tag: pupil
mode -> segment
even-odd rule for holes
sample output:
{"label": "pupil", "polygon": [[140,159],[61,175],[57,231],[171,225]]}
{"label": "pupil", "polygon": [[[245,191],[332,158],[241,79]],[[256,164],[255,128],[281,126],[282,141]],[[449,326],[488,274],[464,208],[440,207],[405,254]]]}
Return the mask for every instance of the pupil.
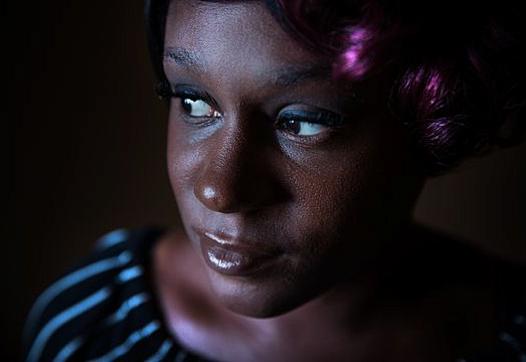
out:
{"label": "pupil", "polygon": [[182,105],[183,108],[185,112],[190,113],[191,113],[192,109],[191,100],[187,98],[183,100]]}
{"label": "pupil", "polygon": [[300,122],[297,121],[292,119],[287,121],[285,126],[287,130],[295,134],[298,134],[300,130]]}

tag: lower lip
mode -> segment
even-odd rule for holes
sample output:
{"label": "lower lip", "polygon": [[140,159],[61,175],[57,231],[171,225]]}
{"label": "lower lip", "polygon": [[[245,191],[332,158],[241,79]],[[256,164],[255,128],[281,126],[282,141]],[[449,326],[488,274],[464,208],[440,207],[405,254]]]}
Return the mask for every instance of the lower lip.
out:
{"label": "lower lip", "polygon": [[277,255],[273,254],[261,254],[243,250],[240,251],[218,245],[211,244],[210,242],[205,241],[201,243],[201,248],[205,261],[210,268],[222,274],[232,276],[248,276],[264,269],[276,259]]}

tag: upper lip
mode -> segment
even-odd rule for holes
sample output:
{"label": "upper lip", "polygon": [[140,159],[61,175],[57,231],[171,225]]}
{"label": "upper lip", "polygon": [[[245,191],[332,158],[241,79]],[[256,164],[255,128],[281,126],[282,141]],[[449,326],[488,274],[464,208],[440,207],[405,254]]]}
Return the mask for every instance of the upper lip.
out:
{"label": "upper lip", "polygon": [[257,242],[252,239],[231,236],[222,231],[210,231],[194,228],[194,229],[204,242],[212,246],[244,254],[244,253],[266,255],[272,255],[279,252],[278,248],[269,240],[268,243]]}

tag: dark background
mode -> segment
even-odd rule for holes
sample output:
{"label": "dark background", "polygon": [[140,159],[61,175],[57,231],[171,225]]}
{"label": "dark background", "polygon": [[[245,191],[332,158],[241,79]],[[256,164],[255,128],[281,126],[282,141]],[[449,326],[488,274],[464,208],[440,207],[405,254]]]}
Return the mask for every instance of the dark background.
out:
{"label": "dark background", "polygon": [[[4,235],[3,272],[2,343],[0,360],[15,360],[18,352],[22,323],[34,298],[55,278],[89,250],[91,244],[102,234],[118,227],[134,227],[153,224],[178,225],[178,216],[165,172],[164,159],[166,109],[153,92],[154,81],[146,49],[141,1],[122,2],[113,0],[81,2],[56,0],[51,2],[6,2],[2,7],[7,16],[3,57],[8,63],[6,75],[8,93],[2,144],[9,176],[3,179],[9,213]],[[526,145],[472,161],[453,174],[430,181],[416,209],[417,219],[511,258],[526,260]]]}

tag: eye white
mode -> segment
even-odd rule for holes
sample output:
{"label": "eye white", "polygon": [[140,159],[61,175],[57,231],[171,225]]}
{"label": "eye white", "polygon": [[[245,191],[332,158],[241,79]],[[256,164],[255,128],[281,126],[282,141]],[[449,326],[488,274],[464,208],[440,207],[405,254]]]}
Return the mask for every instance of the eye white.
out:
{"label": "eye white", "polygon": [[187,113],[192,117],[201,117],[212,116],[214,113],[213,107],[204,101],[199,99],[193,100],[189,98],[185,98],[183,101],[183,106]]}
{"label": "eye white", "polygon": [[298,122],[300,126],[297,135],[302,136],[311,136],[316,135],[322,132],[326,128],[322,125],[317,123],[303,122]]}

